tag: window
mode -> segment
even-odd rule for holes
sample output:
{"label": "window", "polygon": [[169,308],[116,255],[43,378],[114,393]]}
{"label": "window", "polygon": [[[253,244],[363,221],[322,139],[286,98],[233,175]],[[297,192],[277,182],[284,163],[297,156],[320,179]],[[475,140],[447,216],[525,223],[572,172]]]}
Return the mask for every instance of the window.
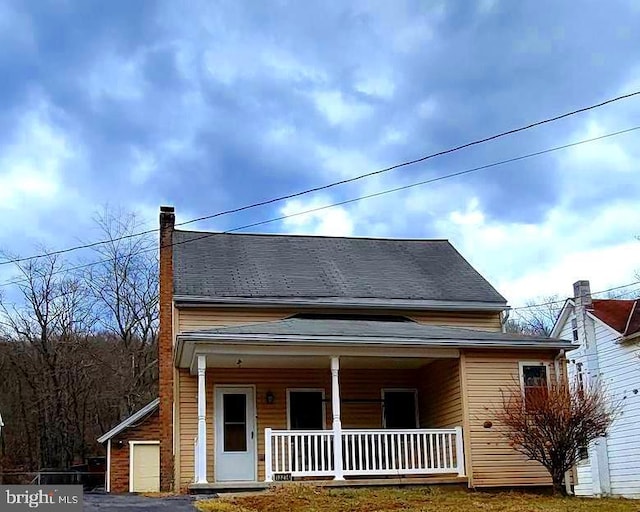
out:
{"label": "window", "polygon": [[576,364],[576,372],[577,390],[580,395],[584,395],[584,378],[583,363],[579,362],[577,363]]}
{"label": "window", "polygon": [[417,392],[414,390],[383,390],[383,427],[393,429],[411,429],[418,428],[416,396]]}
{"label": "window", "polygon": [[324,390],[314,389],[297,389],[295,390],[288,390],[288,402],[289,428],[296,430],[324,430],[325,423]]}
{"label": "window", "polygon": [[548,375],[547,366],[543,363],[521,363],[521,383],[526,407],[529,403],[547,392],[548,388]]}
{"label": "window", "polygon": [[571,320],[572,332],[573,340],[574,344],[579,342],[578,325],[576,317],[573,317]]}
{"label": "window", "polygon": [[246,397],[246,394],[231,394],[225,393],[223,396],[223,402],[224,452],[247,452],[247,447]]}

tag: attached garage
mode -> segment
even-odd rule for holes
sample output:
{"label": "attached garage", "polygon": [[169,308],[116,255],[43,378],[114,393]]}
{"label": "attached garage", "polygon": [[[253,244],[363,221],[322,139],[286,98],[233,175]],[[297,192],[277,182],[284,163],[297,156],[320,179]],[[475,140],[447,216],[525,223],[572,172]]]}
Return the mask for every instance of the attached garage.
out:
{"label": "attached garage", "polygon": [[156,399],[123,421],[97,440],[106,446],[107,457],[106,480],[105,491],[115,493],[138,492],[158,492],[160,488],[160,439],[159,400]]}

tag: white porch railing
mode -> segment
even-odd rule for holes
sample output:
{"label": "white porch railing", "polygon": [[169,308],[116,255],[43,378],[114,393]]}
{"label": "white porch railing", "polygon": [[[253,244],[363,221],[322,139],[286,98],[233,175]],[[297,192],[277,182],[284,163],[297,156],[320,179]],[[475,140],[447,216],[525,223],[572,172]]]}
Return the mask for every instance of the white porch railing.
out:
{"label": "white porch railing", "polygon": [[[432,474],[455,473],[461,476],[465,475],[462,429],[458,427],[450,429],[414,429],[406,430],[373,429],[341,430],[343,471],[344,476],[428,475]],[[333,441],[334,431],[276,431],[265,429],[265,481],[273,481],[276,474],[289,475],[293,478],[309,476],[335,476]]]}

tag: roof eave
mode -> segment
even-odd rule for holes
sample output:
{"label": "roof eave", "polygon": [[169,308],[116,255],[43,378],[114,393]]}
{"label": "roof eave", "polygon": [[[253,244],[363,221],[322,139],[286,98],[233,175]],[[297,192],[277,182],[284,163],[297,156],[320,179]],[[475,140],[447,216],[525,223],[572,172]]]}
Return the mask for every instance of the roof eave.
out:
{"label": "roof eave", "polygon": [[460,348],[503,348],[570,349],[573,345],[570,341],[539,339],[535,338],[530,340],[511,340],[461,339],[453,337],[434,338],[427,343],[416,338],[402,337],[370,337],[360,336],[356,338],[349,336],[289,335],[275,334],[245,334],[213,333],[182,333],[176,337],[178,342],[192,341],[226,343],[235,343],[239,342],[271,344],[284,342],[297,343],[309,345],[315,342],[359,345],[366,344],[401,344],[407,346],[426,346],[436,347],[441,346]]}
{"label": "roof eave", "polygon": [[97,442],[101,444],[111,439],[129,427],[153,412],[157,408],[159,407],[159,398],[157,398],[121,422],[120,423],[97,439]]}
{"label": "roof eave", "polygon": [[496,302],[415,300],[378,298],[355,298],[351,299],[324,297],[317,298],[279,297],[214,297],[179,295],[175,295],[173,299],[176,306],[185,308],[192,307],[214,306],[221,307],[254,306],[273,308],[287,306],[299,308],[315,308],[320,307],[350,309],[362,308],[392,310],[436,310],[467,311],[503,311],[511,308],[506,303]]}

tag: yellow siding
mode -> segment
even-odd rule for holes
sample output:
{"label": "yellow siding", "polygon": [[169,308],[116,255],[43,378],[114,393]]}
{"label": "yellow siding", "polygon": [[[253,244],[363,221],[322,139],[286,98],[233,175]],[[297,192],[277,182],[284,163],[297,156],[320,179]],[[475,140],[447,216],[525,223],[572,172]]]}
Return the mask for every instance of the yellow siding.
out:
{"label": "yellow siding", "polygon": [[[327,399],[331,398],[330,369],[207,369],[207,430],[208,476],[213,482],[214,438],[213,419],[214,413],[214,385],[221,384],[256,385],[258,461],[258,479],[264,480],[264,428],[287,429],[286,388],[323,388]],[[348,403],[349,399],[366,399],[381,400],[381,388],[417,388],[417,370],[353,370],[345,369],[340,372],[341,397],[343,401],[341,415],[344,428],[380,428],[382,423],[381,402]],[[197,377],[191,376],[187,370],[179,370],[180,393],[177,420],[180,424],[176,458],[180,470],[179,485],[183,492],[192,481],[194,472],[194,439],[197,434]],[[331,405],[329,400],[326,405],[326,427],[331,429]],[[268,390],[275,394],[274,404],[266,404],[265,397]]]}
{"label": "yellow siding", "polygon": [[[546,471],[539,463],[529,460],[510,447],[503,433],[505,429],[495,417],[502,404],[502,392],[519,385],[519,362],[543,361],[549,364],[550,378],[553,378],[553,353],[516,351],[484,352],[467,351],[463,354],[462,367],[464,400],[467,408],[465,425],[467,465],[471,467],[470,485],[476,487],[550,485],[551,481]],[[492,426],[488,428],[484,427],[485,422],[491,422]]]}
{"label": "yellow siding", "polygon": [[444,325],[463,328],[470,328],[491,331],[501,331],[501,325],[500,314],[496,312],[453,312],[431,311],[420,312],[404,313],[410,318],[420,323],[435,325]]}
{"label": "yellow siding", "polygon": [[[216,327],[248,324],[269,321],[281,320],[302,311],[291,309],[228,308],[190,308],[176,309],[177,323],[177,332],[206,329]],[[413,312],[409,311],[399,311],[394,314],[408,317],[420,323],[435,325],[445,325],[495,331],[501,331],[500,314],[493,312],[454,312],[432,311]],[[368,310],[349,310],[343,312],[351,314],[380,314],[380,311]],[[329,310],[304,310],[304,312],[325,313]]]}
{"label": "yellow siding", "polygon": [[268,309],[246,308],[233,309],[229,308],[184,308],[178,310],[178,332],[207,329],[208,328],[256,323],[270,321],[280,320],[292,315],[296,312],[292,310]]}
{"label": "yellow siding", "polygon": [[425,428],[451,428],[463,425],[462,402],[460,385],[459,360],[455,359],[437,360],[420,370],[419,379],[420,383],[419,390],[420,427]]}

